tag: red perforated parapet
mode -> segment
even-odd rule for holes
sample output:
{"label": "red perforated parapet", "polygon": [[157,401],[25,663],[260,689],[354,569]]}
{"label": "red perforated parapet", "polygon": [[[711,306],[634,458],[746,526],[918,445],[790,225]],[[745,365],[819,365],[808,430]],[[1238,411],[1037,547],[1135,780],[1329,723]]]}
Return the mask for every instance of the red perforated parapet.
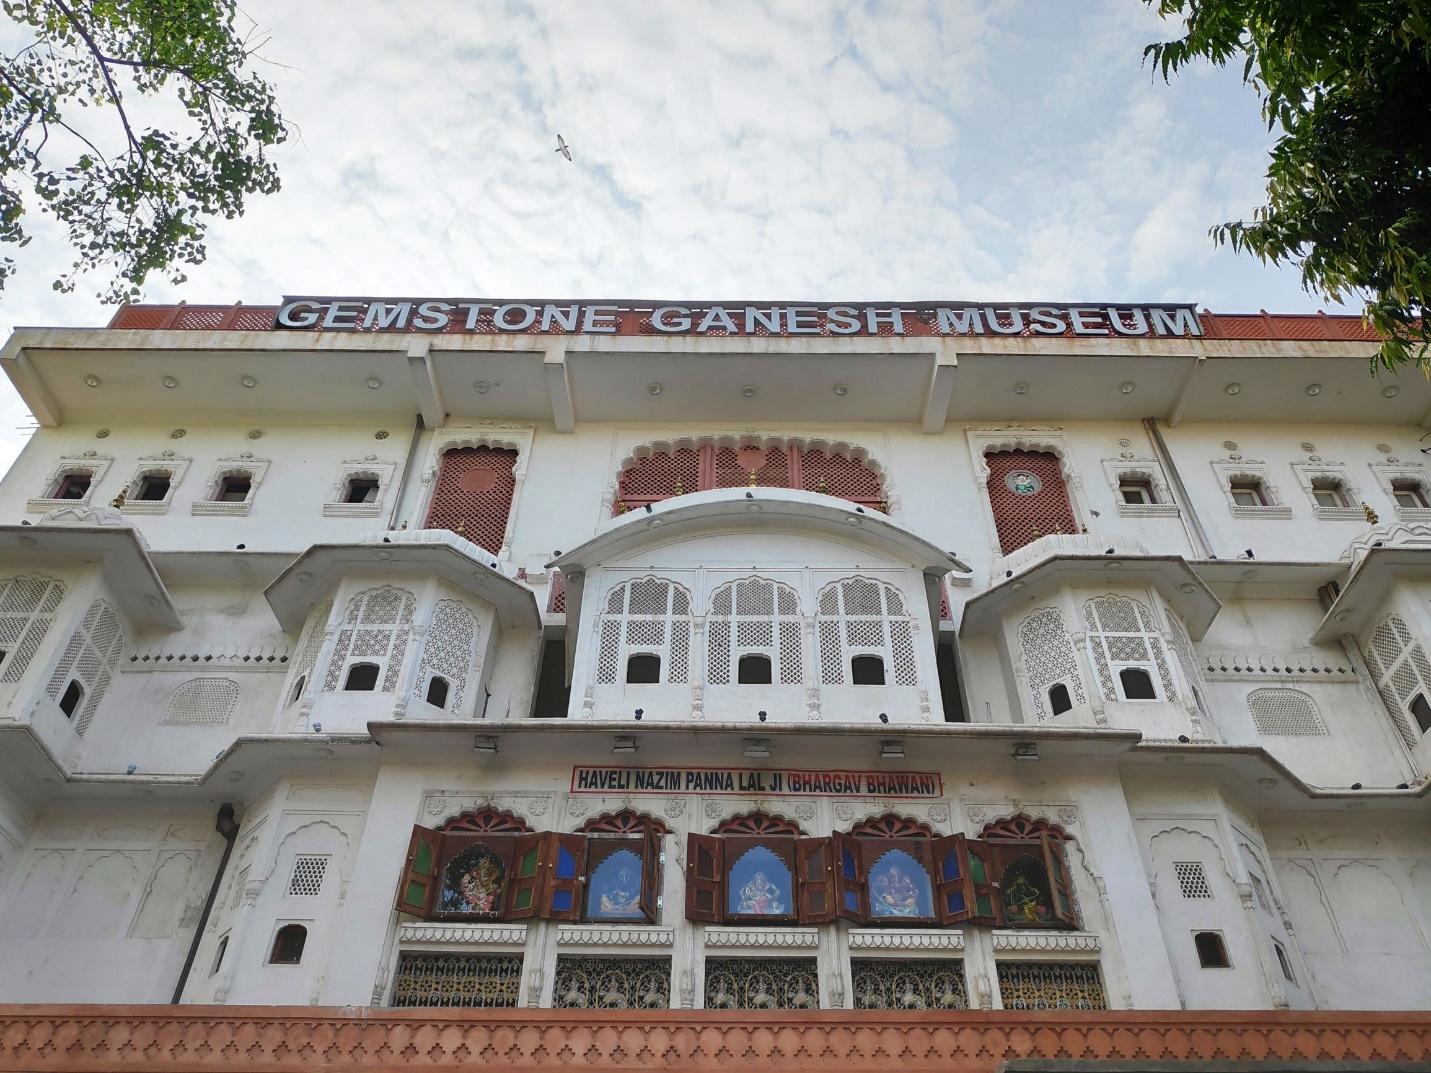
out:
{"label": "red perforated parapet", "polygon": [[439,468],[434,495],[426,524],[426,528],[451,530],[494,554],[500,550],[504,538],[515,485],[513,470],[518,455],[515,450],[483,446],[455,448],[444,453]]}
{"label": "red perforated parapet", "polygon": [[989,453],[986,457],[989,470],[988,492],[1003,555],[1007,554],[1045,535],[1056,533],[1074,533],[1076,529],[1058,457],[1048,452],[1015,450]]}
{"label": "red perforated parapet", "polygon": [[565,604],[566,586],[564,576],[561,570],[555,569],[551,572],[548,593],[547,612],[552,613],[565,613]]}

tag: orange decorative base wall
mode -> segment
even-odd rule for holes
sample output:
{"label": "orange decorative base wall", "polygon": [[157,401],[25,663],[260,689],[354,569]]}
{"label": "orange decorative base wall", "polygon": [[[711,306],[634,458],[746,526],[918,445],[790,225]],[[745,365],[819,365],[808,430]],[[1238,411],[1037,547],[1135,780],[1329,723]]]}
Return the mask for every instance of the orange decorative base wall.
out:
{"label": "orange decorative base wall", "polygon": [[1423,1063],[1431,1061],[1431,1013],[1340,1012],[1332,1013],[1177,1011],[1056,1012],[972,1011],[944,1012],[808,1012],[476,1010],[265,1007],[0,1005],[0,1071],[232,1071],[404,1070],[485,1066],[502,1070],[598,1069],[603,1070],[837,1070],[841,1073],[900,1070],[991,1071],[1013,1060],[1229,1063]]}

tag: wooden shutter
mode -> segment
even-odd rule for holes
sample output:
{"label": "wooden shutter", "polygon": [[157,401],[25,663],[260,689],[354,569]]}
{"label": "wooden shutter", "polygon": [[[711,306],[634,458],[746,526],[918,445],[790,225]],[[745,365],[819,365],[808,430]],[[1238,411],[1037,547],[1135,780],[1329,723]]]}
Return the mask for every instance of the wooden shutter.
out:
{"label": "wooden shutter", "polygon": [[543,834],[523,834],[515,837],[511,861],[508,866],[508,883],[502,914],[505,919],[522,919],[536,916],[542,906],[546,874],[545,864],[547,836]]}
{"label": "wooden shutter", "polygon": [[1071,884],[1064,844],[1062,840],[1051,838],[1046,832],[1040,838],[1052,895],[1055,918],[1059,923],[1075,928],[1079,926],[1071,892]]}
{"label": "wooden shutter", "polygon": [[833,878],[832,839],[825,838],[796,838],[796,849],[798,893],[797,898],[799,922],[803,924],[823,923],[834,919],[836,910]]}
{"label": "wooden shutter", "polygon": [[395,910],[426,919],[436,902],[436,892],[442,837],[441,833],[414,825],[412,832],[395,904]]}
{"label": "wooden shutter", "polygon": [[998,872],[998,863],[992,843],[978,840],[966,840],[967,862],[973,894],[973,914],[969,919],[971,923],[994,925],[1002,923],[1002,908],[997,884]]}
{"label": "wooden shutter", "polygon": [[693,834],[688,835],[686,886],[686,919],[698,921],[720,922],[723,918],[724,901],[723,880],[724,873],[722,837]]}
{"label": "wooden shutter", "polygon": [[966,837],[962,834],[935,839],[932,844],[932,852],[934,869],[936,913],[941,924],[954,924],[971,920],[975,917],[976,896]]}
{"label": "wooden shutter", "polygon": [[653,826],[648,826],[643,839],[643,858],[640,907],[647,921],[653,924],[659,923],[662,902],[664,849],[663,835]]}
{"label": "wooden shutter", "polygon": [[836,912],[838,916],[859,923],[865,923],[868,918],[868,893],[865,881],[865,871],[861,840],[851,835],[835,832],[832,836],[833,859],[832,867],[836,897]]}
{"label": "wooden shutter", "polygon": [[[540,888],[540,914],[543,918],[574,921],[580,919],[583,911],[583,896],[587,871],[588,843],[586,835],[549,833],[544,836],[544,843],[541,855],[542,880]],[[520,869],[521,852],[518,857]]]}

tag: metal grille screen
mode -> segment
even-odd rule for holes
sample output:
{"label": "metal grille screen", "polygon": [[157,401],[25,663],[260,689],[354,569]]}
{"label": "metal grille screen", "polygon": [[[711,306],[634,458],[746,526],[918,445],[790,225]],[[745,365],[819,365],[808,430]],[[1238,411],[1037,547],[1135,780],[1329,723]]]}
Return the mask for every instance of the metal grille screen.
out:
{"label": "metal grille screen", "polygon": [[669,1008],[670,1003],[671,964],[669,959],[656,958],[584,957],[559,957],[554,984],[553,1005],[558,1008],[651,1009]]}
{"label": "metal grille screen", "polygon": [[871,958],[851,960],[854,1008],[891,1010],[900,1009],[966,1009],[968,1005],[962,960],[953,958],[937,959]]}
{"label": "metal grille screen", "polygon": [[996,967],[1003,1008],[1017,1010],[1043,1010],[1047,1009],[1102,1010],[1108,1008],[1098,965],[1090,962],[1052,962],[1000,961]]}
{"label": "metal grille screen", "polygon": [[707,958],[705,965],[705,1005],[707,1009],[816,1009],[820,1006],[816,959],[810,958]]}
{"label": "metal grille screen", "polygon": [[522,966],[522,955],[429,954],[404,952],[400,955],[390,1003],[394,1007],[443,1007],[514,1008],[519,1002]]}

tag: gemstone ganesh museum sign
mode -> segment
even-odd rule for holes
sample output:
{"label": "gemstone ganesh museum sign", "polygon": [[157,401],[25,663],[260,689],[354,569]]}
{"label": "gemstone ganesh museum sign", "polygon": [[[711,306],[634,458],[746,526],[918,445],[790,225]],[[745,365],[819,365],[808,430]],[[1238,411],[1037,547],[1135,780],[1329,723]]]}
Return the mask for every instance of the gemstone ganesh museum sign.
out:
{"label": "gemstone ganesh museum sign", "polygon": [[756,336],[839,336],[948,337],[975,336],[1198,337],[1204,333],[1193,304],[1085,304],[929,302],[899,303],[686,303],[553,301],[348,297],[286,297],[274,319],[275,330],[492,334]]}
{"label": "gemstone ganesh museum sign", "polygon": [[574,793],[780,795],[933,799],[943,796],[942,776],[937,773],[842,770],[686,767],[637,767],[578,765],[573,768],[570,790]]}

